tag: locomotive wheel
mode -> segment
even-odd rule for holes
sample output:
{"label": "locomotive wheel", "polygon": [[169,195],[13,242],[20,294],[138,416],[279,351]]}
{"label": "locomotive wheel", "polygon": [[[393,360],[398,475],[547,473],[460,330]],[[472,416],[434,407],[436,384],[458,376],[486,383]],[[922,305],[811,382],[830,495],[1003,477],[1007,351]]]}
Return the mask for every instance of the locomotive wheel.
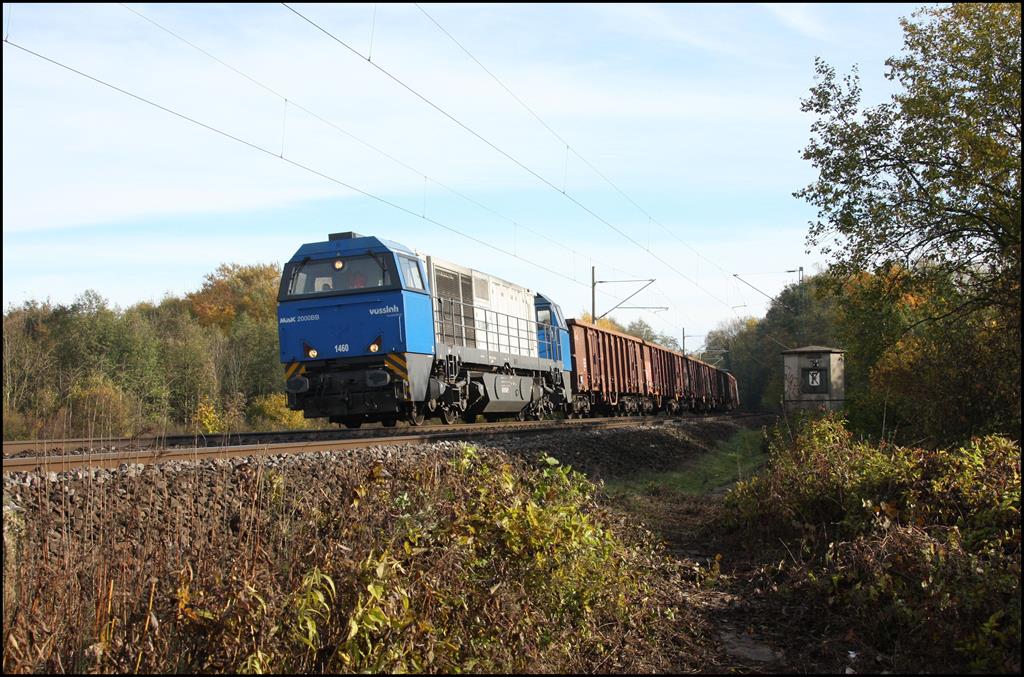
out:
{"label": "locomotive wheel", "polygon": [[499,416],[495,414],[485,414],[484,416],[486,421],[489,423],[494,423],[500,420]]}
{"label": "locomotive wheel", "polygon": [[441,422],[446,425],[452,425],[459,418],[457,412],[452,408],[445,406],[440,409],[439,413]]}
{"label": "locomotive wheel", "polygon": [[395,427],[397,423],[397,419],[394,417],[383,418],[381,422],[383,427]]}
{"label": "locomotive wheel", "polygon": [[343,421],[344,427],[351,429],[357,429],[361,427],[363,421],[356,419],[348,419]]}

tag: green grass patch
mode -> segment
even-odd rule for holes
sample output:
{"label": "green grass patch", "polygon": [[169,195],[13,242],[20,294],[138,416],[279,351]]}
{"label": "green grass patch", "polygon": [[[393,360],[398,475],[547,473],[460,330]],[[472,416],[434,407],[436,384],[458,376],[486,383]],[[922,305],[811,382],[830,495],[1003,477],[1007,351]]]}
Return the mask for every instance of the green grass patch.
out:
{"label": "green grass patch", "polygon": [[710,493],[739,481],[751,478],[766,462],[766,457],[762,450],[762,434],[759,429],[737,431],[731,438],[717,444],[711,449],[697,456],[676,470],[667,472],[653,472],[643,473],[624,480],[609,481],[606,489],[611,493],[656,493],[664,491],[694,495],[701,495]]}

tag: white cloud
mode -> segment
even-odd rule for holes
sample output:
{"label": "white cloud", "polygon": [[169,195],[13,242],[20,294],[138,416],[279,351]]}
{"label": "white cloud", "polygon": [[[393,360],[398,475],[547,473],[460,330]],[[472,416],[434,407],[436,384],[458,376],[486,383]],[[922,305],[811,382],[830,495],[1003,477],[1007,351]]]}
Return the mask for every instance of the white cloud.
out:
{"label": "white cloud", "polygon": [[830,40],[832,34],[830,29],[826,26],[816,10],[814,5],[801,3],[759,3],[777,18],[780,22],[802,35],[820,41]]}
{"label": "white cloud", "polygon": [[744,51],[733,42],[726,39],[721,25],[713,26],[708,22],[700,20],[700,15],[694,12],[683,13],[671,11],[660,5],[641,3],[604,3],[590,6],[594,11],[605,18],[612,29],[634,35],[676,42],[699,50],[721,55],[738,55]]}

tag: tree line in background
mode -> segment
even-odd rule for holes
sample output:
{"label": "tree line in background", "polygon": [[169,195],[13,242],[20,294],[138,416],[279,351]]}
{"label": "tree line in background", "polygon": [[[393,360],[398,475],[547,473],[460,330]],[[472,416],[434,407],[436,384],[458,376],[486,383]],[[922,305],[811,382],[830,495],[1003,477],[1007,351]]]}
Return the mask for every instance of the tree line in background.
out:
{"label": "tree line in background", "polygon": [[223,265],[206,278],[201,288],[183,298],[168,297],[158,304],[140,303],[123,310],[115,309],[96,293],[88,290],[68,306],[30,301],[5,311],[3,323],[3,404],[4,438],[123,436],[156,432],[218,432],[246,427],[303,427],[302,413],[287,411],[278,353],[276,299],[281,269],[272,265]]}
{"label": "tree line in background", "polygon": [[[597,327],[632,335],[657,344],[672,350],[681,351],[681,347],[679,341],[671,335],[657,332],[648,323],[641,319],[634,320],[627,325],[623,325],[612,317],[600,317],[596,323]],[[579,314],[579,319],[584,322],[593,323],[592,316],[589,312],[583,311]]]}

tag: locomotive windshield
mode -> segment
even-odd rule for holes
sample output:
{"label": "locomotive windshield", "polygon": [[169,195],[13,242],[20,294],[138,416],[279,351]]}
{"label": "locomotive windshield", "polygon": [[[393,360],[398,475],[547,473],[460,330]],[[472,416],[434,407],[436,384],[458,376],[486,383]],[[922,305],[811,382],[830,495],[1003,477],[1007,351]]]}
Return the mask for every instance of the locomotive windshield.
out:
{"label": "locomotive windshield", "polygon": [[394,288],[396,277],[394,273],[392,256],[367,254],[358,256],[350,256],[292,262],[286,265],[283,277],[281,299],[386,288]]}

